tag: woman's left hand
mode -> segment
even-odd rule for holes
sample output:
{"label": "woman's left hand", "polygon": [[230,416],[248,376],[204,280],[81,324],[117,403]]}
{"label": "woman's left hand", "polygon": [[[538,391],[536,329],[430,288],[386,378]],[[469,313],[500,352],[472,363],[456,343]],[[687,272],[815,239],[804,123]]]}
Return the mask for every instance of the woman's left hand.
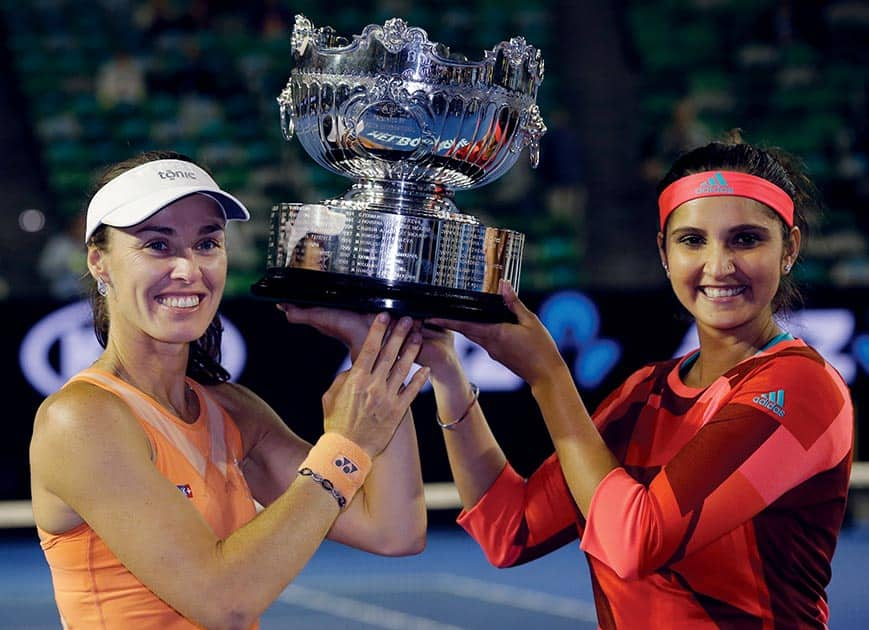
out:
{"label": "woman's left hand", "polygon": [[341,341],[349,348],[353,357],[357,355],[367,335],[375,316],[373,313],[360,313],[348,310],[317,306],[303,307],[287,303],[280,303],[277,308],[285,313],[287,321],[291,323],[309,325],[323,334]]}
{"label": "woman's left hand", "polygon": [[552,337],[534,313],[521,302],[509,282],[502,280],[498,287],[507,307],[517,317],[517,323],[483,323],[435,318],[426,319],[427,323],[459,332],[485,349],[491,357],[508,368],[532,386],[547,376],[552,374],[554,369],[564,364],[563,359]]}

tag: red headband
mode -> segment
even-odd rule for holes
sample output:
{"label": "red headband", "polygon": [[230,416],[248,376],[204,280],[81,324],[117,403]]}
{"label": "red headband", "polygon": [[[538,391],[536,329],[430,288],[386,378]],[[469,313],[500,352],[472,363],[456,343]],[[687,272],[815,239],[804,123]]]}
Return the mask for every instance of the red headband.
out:
{"label": "red headband", "polygon": [[663,231],[667,219],[674,210],[685,202],[698,198],[716,196],[735,196],[753,199],[767,205],[783,218],[788,227],[793,227],[794,202],[784,190],[765,179],[747,173],[730,171],[707,171],[682,177],[668,185],[661,194],[658,199],[660,222],[660,226]]}

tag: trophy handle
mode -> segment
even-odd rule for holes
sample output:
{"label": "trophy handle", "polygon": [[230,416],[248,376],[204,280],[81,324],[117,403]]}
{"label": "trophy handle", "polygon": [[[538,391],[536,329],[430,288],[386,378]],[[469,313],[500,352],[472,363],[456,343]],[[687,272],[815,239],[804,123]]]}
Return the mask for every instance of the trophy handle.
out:
{"label": "trophy handle", "polygon": [[546,133],[547,129],[539,110],[538,106],[535,104],[529,108],[527,117],[523,127],[524,137],[522,142],[522,146],[529,145],[529,161],[532,168],[536,168],[539,164],[540,146],[540,138]]}
{"label": "trophy handle", "polygon": [[291,141],[294,136],[295,126],[292,110],[293,106],[292,85],[292,81],[290,80],[277,99],[279,106],[281,131],[286,141]]}

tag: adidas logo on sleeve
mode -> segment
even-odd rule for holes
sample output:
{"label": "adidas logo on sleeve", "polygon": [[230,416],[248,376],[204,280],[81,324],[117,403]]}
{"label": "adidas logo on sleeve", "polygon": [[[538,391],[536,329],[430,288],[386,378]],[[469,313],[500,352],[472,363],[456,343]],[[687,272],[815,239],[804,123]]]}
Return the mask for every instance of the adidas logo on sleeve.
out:
{"label": "adidas logo on sleeve", "polygon": [[784,417],[785,413],[784,405],[785,403],[785,393],[783,389],[777,390],[755,396],[753,402],[771,411],[780,417]]}

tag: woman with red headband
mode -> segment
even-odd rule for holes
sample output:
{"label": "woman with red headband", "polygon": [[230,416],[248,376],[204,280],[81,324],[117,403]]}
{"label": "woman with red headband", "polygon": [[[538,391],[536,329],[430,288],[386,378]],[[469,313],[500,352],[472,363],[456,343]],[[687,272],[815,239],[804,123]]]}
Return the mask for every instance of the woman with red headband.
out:
{"label": "woman with red headband", "polygon": [[829,614],[825,589],[831,577],[831,560],[844,514],[852,453],[853,411],[848,389],[838,373],[813,349],[784,330],[774,315],[793,293],[790,278],[804,231],[803,213],[811,205],[812,185],[785,154],[734,141],[708,144],[679,158],[659,186],[660,259],[677,298],[697,323],[700,347],[682,357],[648,365],[635,372],[590,415],[550,334],[506,284],[501,291],[518,324],[484,324],[432,319],[429,324],[462,332],[529,383],[555,447],[555,453],[526,480],[514,472],[492,434],[477,400],[478,389],[467,381],[453,349],[450,332],[428,329],[419,361],[429,366],[452,471],[464,506],[458,522],[480,543],[490,561],[500,568],[524,563],[578,538],[589,562],[600,628],[826,628]]}

